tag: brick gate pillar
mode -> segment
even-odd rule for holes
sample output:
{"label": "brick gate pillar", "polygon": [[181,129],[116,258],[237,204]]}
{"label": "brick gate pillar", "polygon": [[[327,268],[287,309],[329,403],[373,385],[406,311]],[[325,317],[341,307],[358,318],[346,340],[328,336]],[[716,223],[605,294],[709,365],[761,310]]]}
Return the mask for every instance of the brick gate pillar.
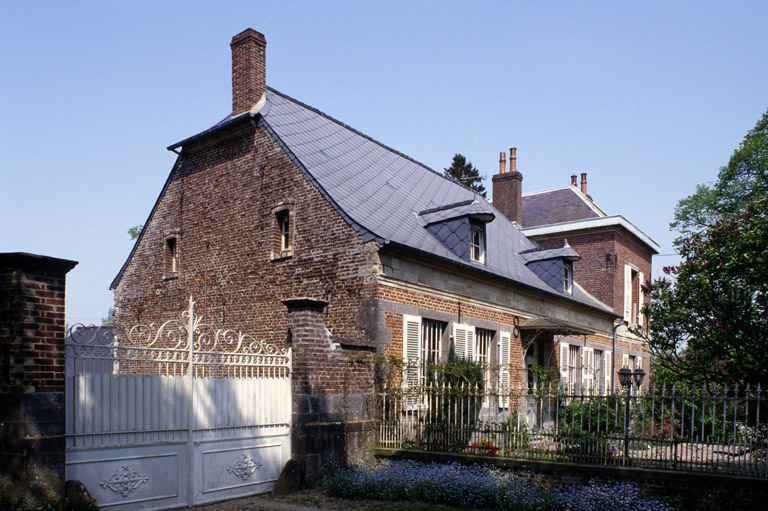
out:
{"label": "brick gate pillar", "polygon": [[0,460],[0,487],[5,487],[14,494],[36,502],[64,496],[65,441],[64,375],[65,365],[65,276],[78,262],[24,253],[0,253]]}
{"label": "brick gate pillar", "polygon": [[367,354],[361,357],[360,352],[335,343],[325,323],[324,312],[328,302],[309,298],[293,298],[282,301],[288,309],[289,340],[292,350],[292,406],[293,412],[292,435],[292,456],[303,465],[305,482],[313,483],[327,464],[345,465],[350,462],[372,459],[374,443],[373,412],[373,359]]}

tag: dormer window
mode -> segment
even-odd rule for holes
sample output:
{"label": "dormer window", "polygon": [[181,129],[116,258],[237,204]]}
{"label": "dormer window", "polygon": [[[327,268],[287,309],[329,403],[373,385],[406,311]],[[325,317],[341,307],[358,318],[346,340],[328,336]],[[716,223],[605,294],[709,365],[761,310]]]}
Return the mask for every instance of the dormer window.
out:
{"label": "dormer window", "polygon": [[573,270],[572,266],[569,262],[563,261],[563,291],[566,293],[572,293],[573,275]]}
{"label": "dormer window", "polygon": [[470,252],[472,261],[484,263],[485,242],[484,235],[484,230],[482,226],[472,225],[471,228]]}

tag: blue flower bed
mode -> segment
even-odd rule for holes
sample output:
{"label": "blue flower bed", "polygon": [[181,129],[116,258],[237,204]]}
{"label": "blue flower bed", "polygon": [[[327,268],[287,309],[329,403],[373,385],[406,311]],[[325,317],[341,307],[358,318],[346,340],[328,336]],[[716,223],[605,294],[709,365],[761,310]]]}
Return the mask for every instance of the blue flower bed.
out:
{"label": "blue flower bed", "polygon": [[393,461],[370,468],[352,467],[328,471],[317,485],[331,496],[354,500],[409,501],[448,505],[468,509],[480,509],[562,511],[586,510],[607,511],[630,509],[634,511],[673,511],[675,508],[664,502],[641,495],[637,485],[630,483],[608,484],[594,481],[587,485],[565,487],[553,490],[538,488],[511,474],[494,468],[454,464],[426,464],[410,461]]}

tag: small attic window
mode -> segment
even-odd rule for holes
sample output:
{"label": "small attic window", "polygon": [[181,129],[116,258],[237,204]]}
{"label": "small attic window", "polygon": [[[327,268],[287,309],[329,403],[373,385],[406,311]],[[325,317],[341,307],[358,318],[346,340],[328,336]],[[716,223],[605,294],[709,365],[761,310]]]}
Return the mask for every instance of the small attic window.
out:
{"label": "small attic window", "polygon": [[273,242],[271,249],[270,259],[275,260],[292,257],[293,251],[294,214],[291,207],[284,206],[273,209],[274,217],[274,233],[272,238]]}
{"label": "small attic window", "polygon": [[485,240],[484,229],[482,226],[472,225],[471,230],[470,249],[472,261],[484,263],[485,249]]}
{"label": "small attic window", "polygon": [[570,294],[572,293],[573,277],[573,272],[572,263],[565,261],[563,261],[563,291]]}
{"label": "small attic window", "polygon": [[164,254],[164,278],[174,278],[178,277],[178,270],[179,266],[178,257],[178,240],[177,236],[170,236],[165,239]]}
{"label": "small attic window", "polygon": [[285,210],[277,213],[277,219],[279,231],[280,247],[280,251],[282,252],[290,250],[291,246],[290,231],[290,216],[289,211]]}

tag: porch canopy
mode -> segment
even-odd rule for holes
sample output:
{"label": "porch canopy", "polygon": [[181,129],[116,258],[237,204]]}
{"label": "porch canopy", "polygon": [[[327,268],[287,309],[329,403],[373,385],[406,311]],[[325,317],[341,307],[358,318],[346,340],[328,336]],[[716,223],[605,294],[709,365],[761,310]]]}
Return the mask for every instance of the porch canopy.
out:
{"label": "porch canopy", "polygon": [[523,322],[519,325],[519,329],[523,332],[528,331],[534,332],[538,334],[545,332],[563,336],[570,335],[592,335],[597,332],[589,330],[582,327],[578,327],[562,321],[550,318],[532,318]]}

